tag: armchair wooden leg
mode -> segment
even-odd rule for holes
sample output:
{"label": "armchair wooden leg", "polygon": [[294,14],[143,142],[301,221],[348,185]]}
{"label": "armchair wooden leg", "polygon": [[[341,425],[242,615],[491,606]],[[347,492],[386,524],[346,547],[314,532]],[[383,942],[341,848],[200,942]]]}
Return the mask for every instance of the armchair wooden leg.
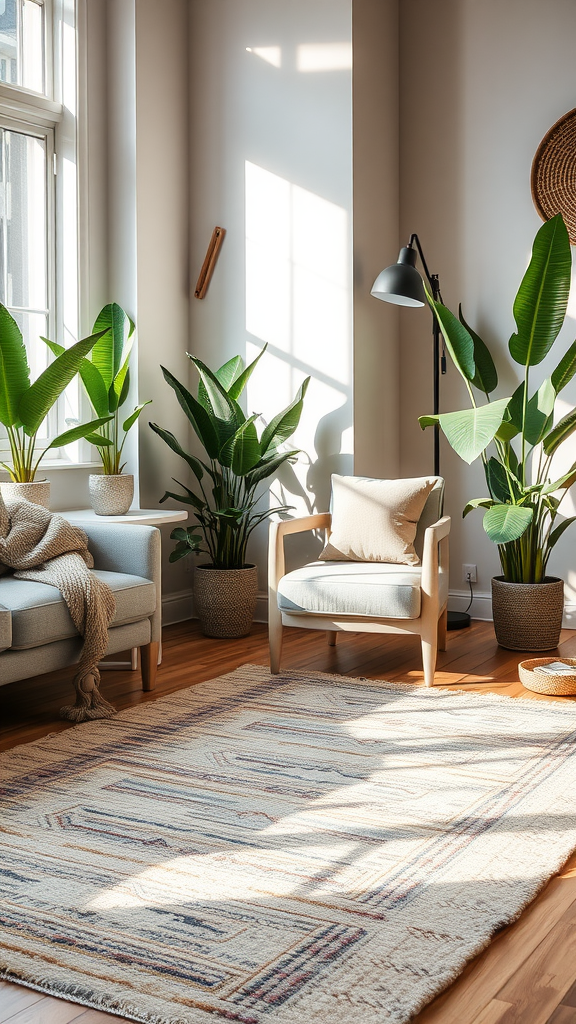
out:
{"label": "armchair wooden leg", "polygon": [[140,647],[142,686],[143,691],[149,691],[153,690],[155,685],[158,661],[159,642],[155,641]]}
{"label": "armchair wooden leg", "polygon": [[328,630],[327,633],[327,641],[329,646],[336,647],[337,631]]}
{"label": "armchair wooden leg", "polygon": [[429,635],[423,634],[421,638],[423,667],[425,685],[429,687],[434,685],[434,681],[437,653],[437,629]]}
{"label": "armchair wooden leg", "polygon": [[269,638],[270,668],[272,674],[278,674],[280,671],[283,635],[283,629],[281,616],[273,611],[269,615]]}
{"label": "armchair wooden leg", "polygon": [[441,652],[446,650],[447,622],[447,608],[445,608],[438,621],[438,648]]}

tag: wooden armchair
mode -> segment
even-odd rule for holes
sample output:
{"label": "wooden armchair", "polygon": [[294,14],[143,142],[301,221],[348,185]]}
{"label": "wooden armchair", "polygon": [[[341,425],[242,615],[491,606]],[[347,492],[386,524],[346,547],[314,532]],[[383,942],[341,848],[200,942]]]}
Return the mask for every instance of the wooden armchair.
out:
{"label": "wooden armchair", "polygon": [[445,651],[448,589],[448,539],[451,522],[450,517],[442,517],[444,482],[439,477],[428,497],[419,521],[414,545],[422,563],[418,566],[377,562],[317,561],[285,574],[284,538],[289,535],[311,530],[331,530],[331,513],[323,513],[290,520],[271,522],[270,527],[269,556],[269,635],[271,672],[280,672],[283,627],[296,627],[328,631],[328,643],[335,645],[338,631],[386,633],[410,633],[420,635],[425,685],[433,685],[438,648]]}

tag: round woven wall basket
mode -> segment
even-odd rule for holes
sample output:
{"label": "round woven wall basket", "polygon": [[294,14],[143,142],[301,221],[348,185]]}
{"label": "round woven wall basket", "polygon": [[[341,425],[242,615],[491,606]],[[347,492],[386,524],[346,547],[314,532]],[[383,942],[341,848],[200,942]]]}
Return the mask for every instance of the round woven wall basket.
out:
{"label": "round woven wall basket", "polygon": [[503,577],[493,577],[492,582],[492,606],[495,632],[498,644],[507,649],[533,652],[552,650],[558,645],[562,624],[564,601],[564,581],[554,577],[547,577],[543,583],[535,584],[513,583],[505,581]]}
{"label": "round woven wall basket", "polygon": [[543,220],[547,221],[556,214],[561,213],[567,228],[571,244],[576,245],[576,109],[573,109],[560,118],[547,133],[540,144],[534,158],[531,174],[531,187],[533,200],[537,210]]}
{"label": "round woven wall basket", "polygon": [[548,695],[563,696],[576,695],[576,659],[562,658],[562,662],[574,667],[574,675],[566,675],[545,673],[541,671],[542,667],[556,660],[552,658],[541,658],[523,661],[519,664],[518,669],[521,682],[526,688],[536,692]]}

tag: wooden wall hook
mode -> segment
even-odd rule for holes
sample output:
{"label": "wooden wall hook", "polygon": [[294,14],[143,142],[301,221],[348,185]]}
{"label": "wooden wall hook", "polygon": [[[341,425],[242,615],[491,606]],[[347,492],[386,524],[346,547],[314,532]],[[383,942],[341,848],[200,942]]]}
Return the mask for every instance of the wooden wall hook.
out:
{"label": "wooden wall hook", "polygon": [[198,279],[194,294],[196,298],[203,299],[208,288],[226,232],[224,228],[217,226],[214,229]]}

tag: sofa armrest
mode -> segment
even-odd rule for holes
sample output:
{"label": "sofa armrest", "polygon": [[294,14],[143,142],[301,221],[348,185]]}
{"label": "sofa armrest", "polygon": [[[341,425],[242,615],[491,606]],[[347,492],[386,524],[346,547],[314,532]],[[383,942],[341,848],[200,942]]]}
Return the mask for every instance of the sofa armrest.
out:
{"label": "sofa armrest", "polygon": [[137,575],[153,581],[156,586],[156,608],[151,620],[151,640],[156,641],[161,639],[161,536],[158,528],[146,525],[102,523],[81,523],[81,527],[88,536],[88,547],[94,559],[96,569]]}
{"label": "sofa armrest", "polygon": [[0,652],[9,648],[10,648],[12,641],[12,629],[11,614],[10,610],[0,605]]}

